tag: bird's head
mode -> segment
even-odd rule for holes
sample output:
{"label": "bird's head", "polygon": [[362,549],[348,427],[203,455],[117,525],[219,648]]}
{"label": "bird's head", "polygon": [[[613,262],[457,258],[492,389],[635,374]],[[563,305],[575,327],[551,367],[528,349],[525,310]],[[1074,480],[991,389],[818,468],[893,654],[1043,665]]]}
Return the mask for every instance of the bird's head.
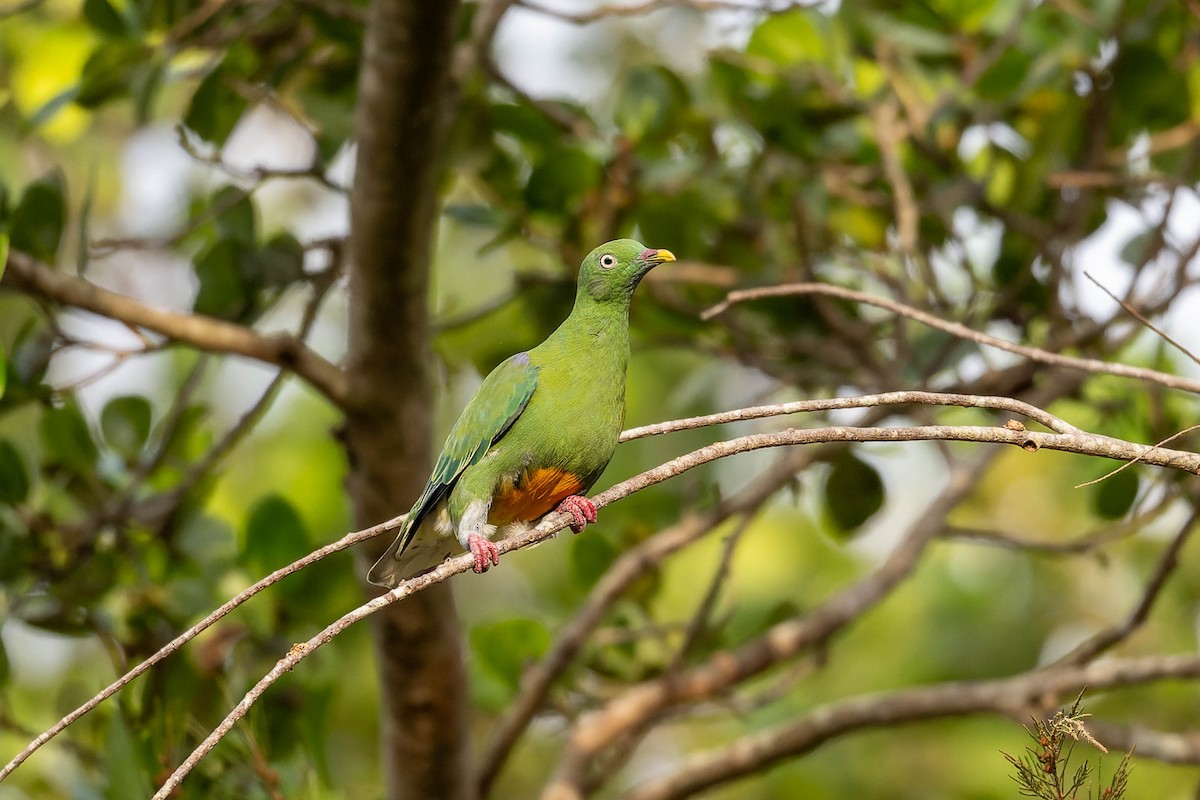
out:
{"label": "bird's head", "polygon": [[611,241],[596,248],[582,262],[579,274],[579,292],[598,302],[628,301],[642,277],[654,267],[665,262],[672,262],[677,259],[669,250],[648,248],[631,238]]}

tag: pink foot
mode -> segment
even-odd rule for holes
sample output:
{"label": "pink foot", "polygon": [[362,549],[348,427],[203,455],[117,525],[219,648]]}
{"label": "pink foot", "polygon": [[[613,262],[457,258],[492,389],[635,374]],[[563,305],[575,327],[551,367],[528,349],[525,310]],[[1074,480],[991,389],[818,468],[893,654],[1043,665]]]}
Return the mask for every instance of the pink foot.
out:
{"label": "pink foot", "polygon": [[556,508],[557,512],[571,513],[573,521],[569,526],[574,533],[578,533],[582,531],[587,523],[594,523],[597,518],[597,509],[594,503],[586,497],[575,495],[565,497]]}
{"label": "pink foot", "polygon": [[490,565],[499,565],[499,553],[495,544],[479,534],[469,534],[468,539],[469,548],[475,559],[474,571],[478,574],[486,572]]}

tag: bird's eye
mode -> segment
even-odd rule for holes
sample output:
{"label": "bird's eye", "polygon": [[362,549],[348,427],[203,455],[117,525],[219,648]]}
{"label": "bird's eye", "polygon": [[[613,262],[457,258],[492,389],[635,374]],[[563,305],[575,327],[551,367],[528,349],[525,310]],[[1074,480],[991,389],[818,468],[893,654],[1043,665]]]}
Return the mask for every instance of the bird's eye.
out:
{"label": "bird's eye", "polygon": [[599,265],[604,269],[611,269],[617,265],[617,258],[611,254],[603,254],[599,260]]}

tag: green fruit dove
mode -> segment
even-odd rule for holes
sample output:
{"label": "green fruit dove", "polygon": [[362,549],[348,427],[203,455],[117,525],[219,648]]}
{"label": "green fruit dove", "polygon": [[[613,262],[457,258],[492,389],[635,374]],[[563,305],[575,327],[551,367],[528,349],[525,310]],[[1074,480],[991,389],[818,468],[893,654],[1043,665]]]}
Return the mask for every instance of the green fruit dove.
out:
{"label": "green fruit dove", "polygon": [[614,453],[624,421],[626,368],[630,353],[628,319],[631,297],[642,278],[656,265],[676,260],[671,251],[651,248],[623,238],[598,247],[585,258],[579,272],[576,300],[571,314],[541,345],[506,359],[487,376],[451,430],[427,484],[415,502],[394,542],[367,574],[370,582],[393,589],[407,573],[436,563],[447,555],[448,538],[452,533],[463,548],[474,554],[474,571],[480,574],[499,561],[499,551],[491,540],[497,529],[533,522],[552,510],[571,513],[575,533],[596,519],[596,506],[582,495],[596,482]]}

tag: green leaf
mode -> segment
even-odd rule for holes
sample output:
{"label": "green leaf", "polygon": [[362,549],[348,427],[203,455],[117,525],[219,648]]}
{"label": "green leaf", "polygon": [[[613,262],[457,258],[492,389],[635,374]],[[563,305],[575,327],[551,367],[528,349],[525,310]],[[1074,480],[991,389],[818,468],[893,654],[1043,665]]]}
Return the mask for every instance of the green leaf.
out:
{"label": "green leaf", "polygon": [[527,104],[518,104],[500,103],[490,107],[489,112],[493,131],[511,134],[524,145],[545,146],[551,145],[558,137],[559,131],[547,118],[544,113]]}
{"label": "green leaf", "polygon": [[0,399],[3,399],[7,385],[7,360],[3,348],[0,346]]}
{"label": "green leaf", "polygon": [[881,509],[885,498],[884,484],[876,469],[847,450],[835,459],[825,484],[826,511],[830,520],[837,530],[844,534],[853,532]]}
{"label": "green leaf", "polygon": [[83,8],[84,18],[98,32],[112,36],[120,36],[127,33],[125,21],[123,18],[107,0],[85,0]]}
{"label": "green leaf", "polygon": [[198,313],[225,319],[239,319],[250,306],[250,286],[244,275],[242,262],[251,255],[244,245],[231,239],[222,239],[198,256],[195,265],[195,271],[200,284],[192,309]]}
{"label": "green leaf", "polygon": [[272,287],[283,288],[295,283],[303,278],[304,248],[291,233],[280,233],[273,237],[256,256],[258,264],[258,279],[264,287]]}
{"label": "green leaf", "polygon": [[309,552],[309,536],[306,526],[294,506],[285,498],[276,494],[269,494],[259,501],[251,511],[246,523],[242,552],[243,559],[253,568],[261,572],[267,572],[289,564]]}
{"label": "green leaf", "polygon": [[79,92],[79,85],[73,85],[57,94],[42,105],[28,117],[25,126],[30,130],[35,130],[55,117],[62,108],[74,102]]}
{"label": "green leaf", "polygon": [[79,88],[74,101],[85,108],[93,108],[110,99],[127,93],[133,77],[146,62],[150,52],[140,40],[123,38],[104,40],[88,59],[83,68]]}
{"label": "green leaf", "polygon": [[104,774],[107,780],[106,798],[128,798],[146,796],[154,791],[149,779],[150,772],[146,768],[142,754],[132,733],[127,726],[123,714],[115,713],[111,717],[107,733],[104,738]]}
{"label": "green leaf", "polygon": [[139,395],[128,395],[114,398],[107,403],[101,413],[100,426],[103,436],[113,448],[126,457],[133,458],[140,454],[149,437],[152,419],[152,409],[148,399]]}
{"label": "green leaf", "polygon": [[471,629],[469,637],[473,654],[489,672],[502,681],[511,689],[517,688],[524,666],[544,655],[549,646],[550,636],[543,624],[537,620],[525,618],[513,618],[476,625]]}
{"label": "green leaf", "polygon": [[1122,518],[1130,511],[1137,497],[1140,481],[1134,469],[1126,468],[1105,479],[1095,486],[1091,499],[1092,510],[1099,518],[1112,520]]}
{"label": "green leaf", "polygon": [[1148,231],[1144,231],[1133,236],[1124,244],[1119,252],[1119,256],[1122,261],[1131,266],[1140,267],[1146,257],[1152,234]]}
{"label": "green leaf", "polygon": [[234,186],[225,186],[214,193],[209,204],[213,214],[217,233],[220,238],[232,239],[244,244],[251,245],[257,241],[257,213],[252,200],[245,190]]}
{"label": "green leaf", "polygon": [[11,664],[2,639],[0,639],[0,687],[4,687],[9,681],[11,677]]}
{"label": "green leaf", "polygon": [[596,184],[601,174],[600,165],[581,149],[562,148],[551,151],[535,166],[525,187],[525,200],[532,210],[569,214],[574,201],[587,189]]}
{"label": "green leaf", "polygon": [[782,65],[792,65],[804,62],[820,62],[829,60],[832,54],[829,16],[818,11],[807,9],[798,9],[784,13],[768,16],[753,32],[745,50],[749,55],[761,57]]}
{"label": "green leaf", "polygon": [[13,444],[5,439],[0,439],[0,504],[15,504],[23,502],[28,495],[30,487],[30,480],[21,455]]}
{"label": "green leaf", "polygon": [[12,247],[47,263],[55,263],[66,217],[66,208],[64,180],[60,172],[54,171],[28,185],[12,214],[9,223],[10,239]]}
{"label": "green leaf", "polygon": [[634,141],[638,141],[667,129],[686,107],[688,101],[687,90],[677,76],[662,67],[639,67],[630,71],[625,78],[618,93],[614,117],[625,136]]}
{"label": "green leaf", "polygon": [[222,64],[208,74],[201,82],[193,96],[183,119],[183,124],[203,139],[219,146],[224,144],[240,119],[248,104],[246,100],[231,87],[229,71]]}
{"label": "green leaf", "polygon": [[0,186],[0,279],[2,279],[7,265],[9,246],[9,238],[7,230],[7,210],[4,203],[5,197],[5,193],[2,186]]}
{"label": "green leaf", "polygon": [[618,554],[617,548],[604,537],[594,534],[576,536],[570,553],[572,575],[582,587],[591,587],[604,574],[616,558]]}
{"label": "green leaf", "polygon": [[41,436],[46,449],[47,461],[66,467],[77,473],[83,473],[91,471],[98,456],[98,452],[89,427],[79,407],[72,402],[59,408],[50,409],[43,415],[41,423]]}
{"label": "green leaf", "polygon": [[447,203],[443,209],[443,215],[468,225],[490,228],[498,228],[504,224],[504,216],[496,207],[489,204],[479,203]]}
{"label": "green leaf", "polygon": [[1007,49],[994,65],[980,76],[975,88],[980,97],[989,100],[1008,100],[1023,83],[1030,70],[1032,59],[1018,49]]}

